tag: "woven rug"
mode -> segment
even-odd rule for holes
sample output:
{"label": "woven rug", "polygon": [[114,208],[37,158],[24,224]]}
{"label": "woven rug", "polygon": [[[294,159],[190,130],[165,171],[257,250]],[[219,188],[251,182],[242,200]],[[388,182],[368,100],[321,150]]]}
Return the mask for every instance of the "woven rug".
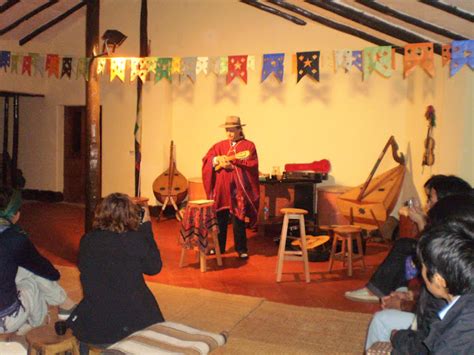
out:
{"label": "woven rug", "polygon": [[[363,354],[366,331],[372,315],[361,313],[345,312],[329,309],[296,306],[266,301],[262,298],[229,294],[200,289],[187,288],[154,283],[147,283],[157,299],[165,318],[170,321],[184,324],[204,330],[214,332],[229,331],[229,338],[227,344],[213,352],[213,354]],[[81,290],[77,268],[58,266],[62,276],[60,282],[74,301],[79,301],[81,297]]]}

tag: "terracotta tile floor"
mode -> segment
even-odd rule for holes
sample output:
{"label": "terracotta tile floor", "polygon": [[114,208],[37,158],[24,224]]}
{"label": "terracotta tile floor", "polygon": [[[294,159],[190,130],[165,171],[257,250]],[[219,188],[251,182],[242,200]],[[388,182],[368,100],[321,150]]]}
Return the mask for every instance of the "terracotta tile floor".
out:
{"label": "terracotta tile floor", "polygon": [[[356,262],[353,278],[348,277],[340,262],[336,262],[332,273],[327,272],[328,262],[310,262],[311,283],[304,282],[302,262],[285,262],[282,283],[276,283],[275,277],[277,246],[270,235],[260,236],[252,231],[248,231],[248,244],[251,258],[247,261],[238,260],[233,249],[232,228],[229,228],[228,243],[229,250],[223,257],[223,267],[218,267],[213,257],[208,262],[208,272],[201,273],[194,253],[189,251],[186,257],[186,267],[178,268],[181,249],[178,243],[179,224],[174,218],[158,222],[154,218],[153,227],[156,241],[161,251],[164,267],[161,273],[147,279],[151,281],[186,287],[201,288],[228,293],[262,297],[275,302],[314,307],[326,307],[341,310],[371,313],[379,309],[379,305],[354,302],[344,299],[344,292],[364,286],[374,269],[384,258],[390,246],[376,243],[367,243],[366,270],[362,271]],[[31,239],[46,256],[56,264],[65,265],[75,265],[80,239],[83,233],[84,209],[78,205],[60,203],[26,202],[22,208],[20,224],[30,235]]]}

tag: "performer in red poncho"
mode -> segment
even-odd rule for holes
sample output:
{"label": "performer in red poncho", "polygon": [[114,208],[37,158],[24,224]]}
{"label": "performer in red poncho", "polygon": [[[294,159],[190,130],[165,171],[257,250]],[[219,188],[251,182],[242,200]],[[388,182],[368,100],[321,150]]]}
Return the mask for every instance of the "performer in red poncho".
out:
{"label": "performer in red poncho", "polygon": [[215,201],[219,231],[218,237],[221,253],[226,251],[227,227],[230,214],[233,214],[233,226],[235,249],[241,259],[248,259],[248,254],[245,224],[245,217],[249,218],[251,227],[256,223],[259,203],[258,157],[254,143],[245,139],[242,128],[246,124],[241,124],[239,116],[229,116],[221,127],[226,129],[227,140],[221,141],[212,146],[204,158],[202,170],[203,182],[208,198]]}

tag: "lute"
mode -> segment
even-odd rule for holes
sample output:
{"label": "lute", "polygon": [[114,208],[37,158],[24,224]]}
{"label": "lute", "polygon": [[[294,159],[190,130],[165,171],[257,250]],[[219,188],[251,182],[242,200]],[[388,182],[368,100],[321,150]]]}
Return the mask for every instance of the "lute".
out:
{"label": "lute", "polygon": [[[232,155],[223,156],[225,157],[227,161],[240,160],[246,159],[246,158],[250,156],[250,152],[249,150],[245,150]],[[225,163],[221,161],[219,161],[217,165],[214,167],[215,171],[219,171],[221,169],[225,167]]]}

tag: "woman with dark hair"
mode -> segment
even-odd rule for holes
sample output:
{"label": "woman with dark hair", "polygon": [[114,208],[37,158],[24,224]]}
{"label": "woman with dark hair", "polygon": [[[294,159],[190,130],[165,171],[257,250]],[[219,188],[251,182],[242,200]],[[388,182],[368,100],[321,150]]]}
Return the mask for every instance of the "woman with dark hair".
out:
{"label": "woman with dark hair", "polygon": [[[81,342],[81,352],[87,353],[87,344],[105,347],[135,332],[155,323],[165,321],[157,302],[145,282],[143,274],[153,275],[161,272],[162,264],[159,250],[154,240],[148,207],[141,207],[133,203],[129,196],[119,193],[113,193],[102,200],[96,207],[92,230],[81,238],[78,263],[83,291],[83,298],[68,320],[69,325],[73,330],[74,334]],[[140,211],[144,209],[143,221],[141,221]]]}

